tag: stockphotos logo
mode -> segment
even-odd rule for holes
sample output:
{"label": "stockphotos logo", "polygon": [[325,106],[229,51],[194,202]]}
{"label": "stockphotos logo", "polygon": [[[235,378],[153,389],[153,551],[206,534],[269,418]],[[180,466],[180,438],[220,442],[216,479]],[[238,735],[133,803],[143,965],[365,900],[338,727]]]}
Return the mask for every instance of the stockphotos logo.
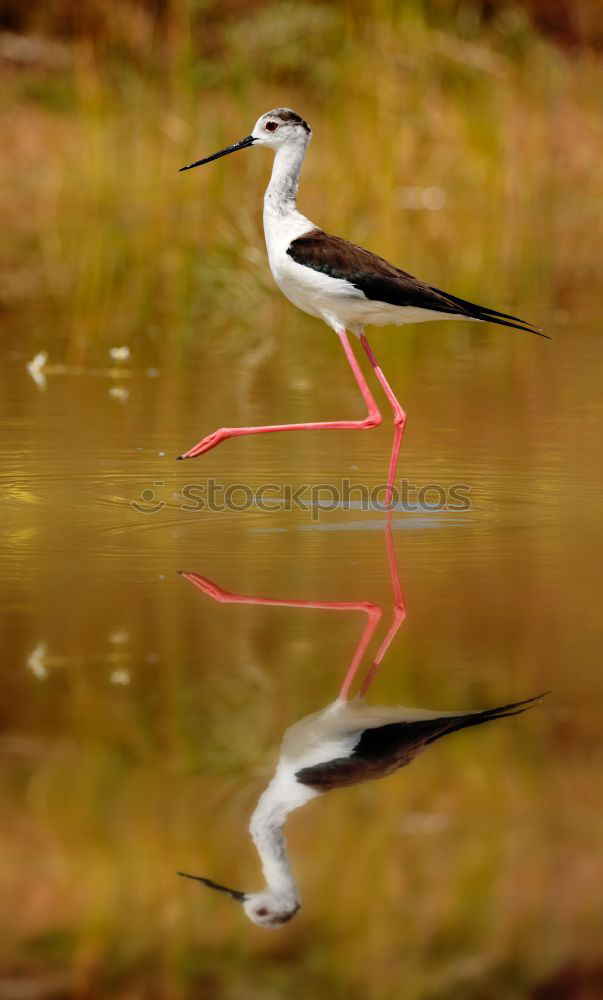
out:
{"label": "stockphotos logo", "polygon": [[[140,497],[131,501],[131,506],[140,513],[153,514],[163,509],[168,502],[183,512],[193,514],[203,513],[244,512],[252,509],[266,512],[299,510],[310,513],[312,520],[318,520],[321,514],[336,510],[387,511],[385,500],[387,487],[384,483],[371,488],[347,479],[334,483],[304,484],[300,485],[265,483],[253,488],[246,483],[223,484],[211,478],[203,482],[187,484],[178,491],[169,493],[164,481],[156,481],[141,491]],[[413,513],[429,513],[446,511],[459,514],[471,510],[470,488],[467,484],[457,483],[446,485],[433,482],[419,485],[403,478],[393,490],[392,504],[395,509]]]}

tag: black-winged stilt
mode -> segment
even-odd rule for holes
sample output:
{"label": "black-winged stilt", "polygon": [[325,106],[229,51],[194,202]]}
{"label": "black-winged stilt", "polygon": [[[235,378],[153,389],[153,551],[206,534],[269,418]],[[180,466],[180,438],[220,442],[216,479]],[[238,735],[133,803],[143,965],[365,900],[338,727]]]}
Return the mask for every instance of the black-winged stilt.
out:
{"label": "black-winged stilt", "polygon": [[228,438],[251,434],[281,431],[332,429],[368,429],[381,424],[382,416],[356,360],[347,333],[348,329],[358,336],[394,414],[394,437],[389,468],[386,504],[390,504],[406,415],[380,367],[364,334],[365,325],[403,324],[438,319],[470,319],[502,325],[547,336],[527,321],[470,302],[431,286],[372,253],[341,238],[324,233],[297,210],[296,201],[299,174],[312,133],[306,121],[290,109],[279,108],[262,115],[249,136],[214,154],[182,168],[188,170],[252,145],[271,147],[276,154],[271,179],[264,198],[264,228],[270,266],[277,285],[289,300],[305,312],[323,319],[338,335],[368,411],[364,419],[225,428],[218,429],[179,457],[183,460],[201,455]]}
{"label": "black-winged stilt", "polygon": [[394,598],[394,611],[391,625],[374,657],[356,696],[350,699],[350,690],[369,642],[381,617],[381,607],[368,602],[299,601],[250,596],[229,592],[196,573],[181,573],[197,588],[219,602],[337,610],[361,611],[367,615],[367,622],[336,699],[325,708],[296,722],[285,731],[274,776],[259,799],[250,821],[250,833],[259,855],[266,884],[259,892],[245,892],[227,887],[208,878],[183,872],[177,873],[224,892],[242,904],[247,917],[258,925],[275,928],[291,920],[301,908],[300,896],[290,863],[284,831],[288,815],[314,798],[330,790],[381,778],[408,764],[430,744],[450,733],[522,712],[536,704],[543,695],[488,709],[465,712],[442,712],[397,706],[367,707],[364,698],[382,659],[405,616],[405,609],[399,581],[391,531],[388,526],[386,534]]}

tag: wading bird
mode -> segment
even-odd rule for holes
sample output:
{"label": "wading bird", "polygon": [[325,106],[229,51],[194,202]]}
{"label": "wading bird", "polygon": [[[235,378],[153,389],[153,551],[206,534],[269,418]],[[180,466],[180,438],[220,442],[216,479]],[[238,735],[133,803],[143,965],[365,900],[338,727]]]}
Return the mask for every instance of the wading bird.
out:
{"label": "wading bird", "polygon": [[371,663],[357,696],[350,698],[350,690],[368,644],[381,618],[381,607],[369,602],[295,601],[230,593],[196,573],[181,574],[201,591],[221,603],[237,603],[313,609],[361,611],[367,615],[366,625],[336,699],[325,708],[298,721],[285,731],[274,776],[261,796],[250,820],[250,833],[260,858],[266,885],[261,891],[245,892],[227,887],[208,878],[181,872],[177,873],[224,892],[242,904],[247,917],[260,926],[275,928],[291,920],[301,908],[300,897],[288,854],[284,828],[289,813],[329,790],[381,778],[408,764],[427,746],[449,733],[520,713],[536,704],[543,695],[489,709],[465,712],[442,712],[403,707],[368,707],[364,698],[382,659],[405,616],[405,609],[399,581],[391,532],[388,527],[386,537],[394,597],[394,611],[392,623]]}
{"label": "wading bird", "polygon": [[361,420],[339,420],[217,429],[179,457],[183,460],[201,455],[228,438],[252,434],[282,431],[334,429],[368,429],[380,425],[382,417],[355,357],[347,333],[348,329],[358,337],[394,414],[394,433],[385,504],[391,505],[397,463],[406,417],[405,413],[379,365],[364,333],[365,325],[404,324],[439,319],[469,319],[502,325],[546,336],[533,325],[514,316],[483,307],[432,287],[372,253],[345,240],[322,231],[298,211],[296,202],[299,174],[313,132],[306,121],[290,109],[279,108],[261,116],[250,135],[212,155],[182,168],[188,170],[247,147],[266,146],[274,150],[275,158],[270,182],[265,194],[263,221],[270,267],[277,285],[288,299],[306,313],[320,318],[337,333],[367,408],[367,416]]}

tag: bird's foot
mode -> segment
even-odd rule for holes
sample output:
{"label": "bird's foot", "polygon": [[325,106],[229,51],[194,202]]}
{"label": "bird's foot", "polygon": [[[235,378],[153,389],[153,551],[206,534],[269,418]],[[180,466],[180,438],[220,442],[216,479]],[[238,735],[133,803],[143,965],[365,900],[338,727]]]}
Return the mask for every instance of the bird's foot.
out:
{"label": "bird's foot", "polygon": [[196,573],[187,571],[179,570],[178,573],[204,593],[216,601],[226,603],[232,598],[231,594],[208,579]]}
{"label": "bird's foot", "polygon": [[214,448],[224,440],[230,436],[224,429],[219,429],[201,440],[198,444],[179,456],[177,460],[183,460],[196,457]]}

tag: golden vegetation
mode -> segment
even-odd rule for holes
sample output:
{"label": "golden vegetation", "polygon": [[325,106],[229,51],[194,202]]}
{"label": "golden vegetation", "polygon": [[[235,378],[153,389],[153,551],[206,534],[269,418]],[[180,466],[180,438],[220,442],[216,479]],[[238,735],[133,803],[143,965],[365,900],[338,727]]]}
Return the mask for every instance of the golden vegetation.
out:
{"label": "golden vegetation", "polygon": [[[256,152],[194,175],[177,175],[177,167],[248,132],[259,111],[279,103],[298,107],[315,127],[314,146],[304,174],[302,202],[321,224],[373,247],[439,284],[523,310],[547,323],[571,306],[568,288],[584,290],[593,275],[595,227],[584,229],[603,193],[599,160],[603,129],[599,105],[603,70],[595,53],[562,50],[536,34],[524,17],[500,14],[483,27],[460,13],[455,21],[427,19],[420,6],[378,1],[360,6],[280,3],[208,9],[207,19],[195,4],[168,5],[157,21],[137,5],[98,5],[109,16],[61,47],[62,59],[52,48],[45,64],[43,44],[23,62],[5,55],[0,115],[6,151],[0,170],[5,228],[11,238],[0,294],[19,326],[37,329],[40,344],[50,329],[58,350],[73,359],[93,358],[124,336],[146,342],[152,354],[168,333],[174,363],[210,313],[219,334],[234,327],[252,334],[251,314],[276,322],[282,307],[270,293],[261,232],[261,188],[269,168],[268,157]],[[127,52],[120,48],[120,32],[130,40]]]}

